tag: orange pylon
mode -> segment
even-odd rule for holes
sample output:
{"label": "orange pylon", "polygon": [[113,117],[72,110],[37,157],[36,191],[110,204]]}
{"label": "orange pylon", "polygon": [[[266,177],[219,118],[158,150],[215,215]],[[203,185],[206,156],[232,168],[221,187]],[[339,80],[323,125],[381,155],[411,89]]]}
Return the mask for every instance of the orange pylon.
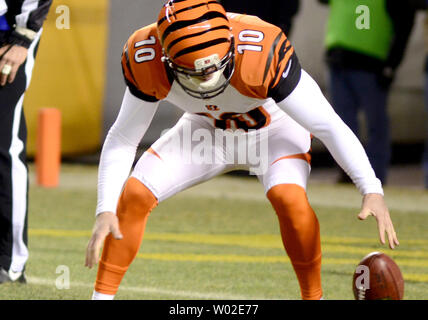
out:
{"label": "orange pylon", "polygon": [[61,114],[60,110],[53,108],[43,108],[39,110],[38,117],[37,139],[36,146],[36,154],[35,158],[36,168],[37,184],[44,187],[57,187],[59,183],[59,178],[61,159]]}

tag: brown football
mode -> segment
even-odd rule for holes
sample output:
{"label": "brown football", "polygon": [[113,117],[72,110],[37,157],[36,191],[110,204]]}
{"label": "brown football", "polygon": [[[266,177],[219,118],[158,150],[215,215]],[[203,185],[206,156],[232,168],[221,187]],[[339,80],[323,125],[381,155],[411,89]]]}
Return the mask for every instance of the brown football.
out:
{"label": "brown football", "polygon": [[372,252],[362,259],[355,270],[353,277],[353,292],[356,300],[399,300],[403,299],[404,293],[404,281],[400,270],[397,264],[386,254],[378,252]]}

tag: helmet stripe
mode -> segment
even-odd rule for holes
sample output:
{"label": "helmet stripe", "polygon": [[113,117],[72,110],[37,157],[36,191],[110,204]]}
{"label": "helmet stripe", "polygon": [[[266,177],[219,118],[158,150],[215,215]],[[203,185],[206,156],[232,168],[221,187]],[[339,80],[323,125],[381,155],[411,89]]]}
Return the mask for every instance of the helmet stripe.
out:
{"label": "helmet stripe", "polygon": [[171,3],[174,4],[176,3],[188,1],[189,0],[173,0],[169,2],[173,2]]}
{"label": "helmet stripe", "polygon": [[[192,6],[187,7],[179,10],[175,11],[175,14],[179,14],[179,13],[194,9],[199,7],[204,6],[211,4],[219,4],[218,2],[214,0],[215,1],[208,1],[208,3],[202,3]],[[168,18],[165,16],[158,20],[158,26],[159,26]],[[186,1],[188,0],[183,0]]]}
{"label": "helmet stripe", "polygon": [[213,46],[230,41],[230,39],[224,38],[221,38],[217,39],[191,46],[178,52],[173,58],[173,59],[177,59],[179,57],[183,55],[207,48]]}
{"label": "helmet stripe", "polygon": [[172,41],[171,42],[168,46],[166,50],[167,53],[169,53],[172,47],[176,44],[183,40],[194,37],[200,36],[208,32],[218,30],[224,29],[225,30],[229,30],[229,26],[225,25],[221,25],[201,32],[188,35],[178,38]]}
{"label": "helmet stripe", "polygon": [[171,24],[171,25],[167,27],[163,34],[161,39],[162,43],[163,43],[168,35],[177,30],[188,27],[192,25],[197,24],[201,22],[217,18],[221,18],[226,20],[227,21],[228,21],[227,17],[222,13],[220,12],[212,11],[207,13],[196,19],[190,20],[179,21]]}

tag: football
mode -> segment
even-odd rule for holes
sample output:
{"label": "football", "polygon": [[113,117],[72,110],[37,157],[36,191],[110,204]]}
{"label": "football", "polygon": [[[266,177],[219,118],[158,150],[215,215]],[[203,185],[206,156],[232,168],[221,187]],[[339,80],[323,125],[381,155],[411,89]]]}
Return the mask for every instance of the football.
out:
{"label": "football", "polygon": [[399,266],[388,255],[378,252],[372,252],[363,258],[358,265],[353,276],[353,292],[356,300],[399,300],[403,299],[404,293],[404,281]]}

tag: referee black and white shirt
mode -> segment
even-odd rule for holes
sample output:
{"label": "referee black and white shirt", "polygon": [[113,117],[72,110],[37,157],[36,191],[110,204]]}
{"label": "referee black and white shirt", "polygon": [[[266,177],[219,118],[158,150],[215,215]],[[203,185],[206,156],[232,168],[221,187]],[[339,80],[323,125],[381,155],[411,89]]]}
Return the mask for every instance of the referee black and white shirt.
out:
{"label": "referee black and white shirt", "polygon": [[20,45],[29,48],[37,33],[41,28],[53,0],[0,0],[0,27],[0,42]]}

